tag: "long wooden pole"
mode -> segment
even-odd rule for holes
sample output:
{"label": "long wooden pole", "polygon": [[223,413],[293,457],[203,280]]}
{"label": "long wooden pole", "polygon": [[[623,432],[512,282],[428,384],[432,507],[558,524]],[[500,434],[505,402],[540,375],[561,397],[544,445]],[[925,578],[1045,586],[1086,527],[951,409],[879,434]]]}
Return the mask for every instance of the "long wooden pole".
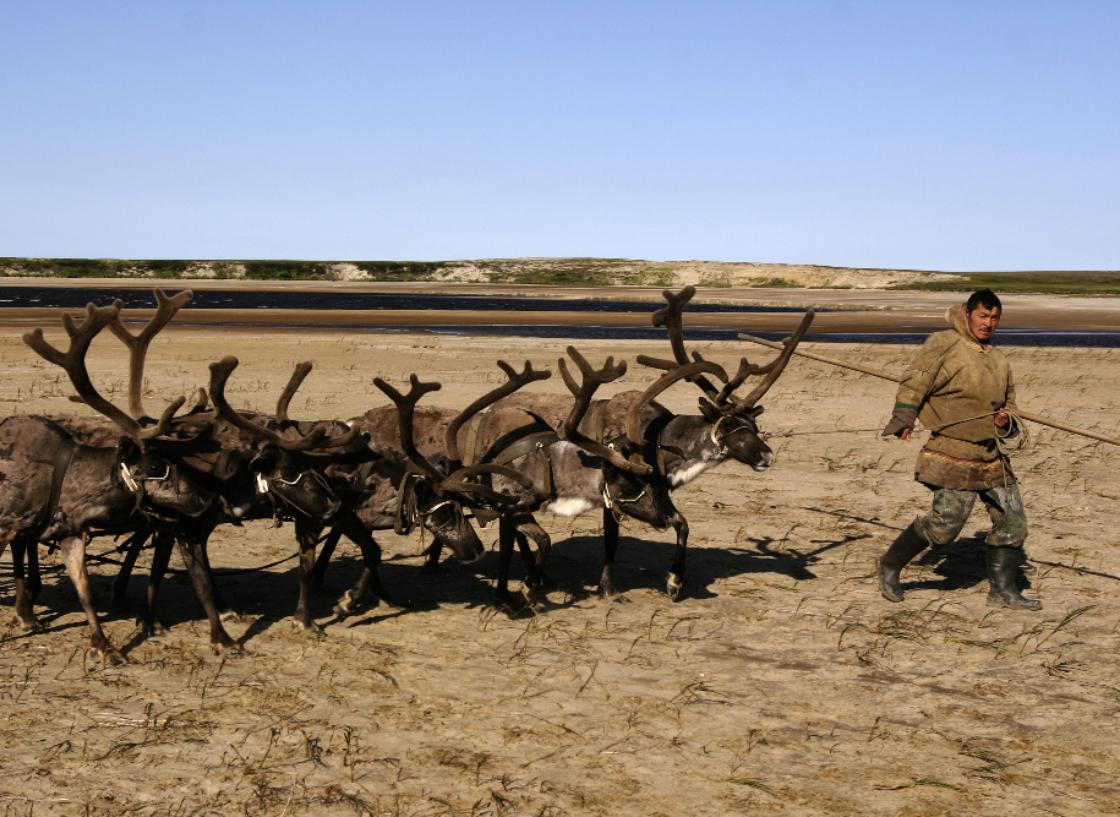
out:
{"label": "long wooden pole", "polygon": [[[1017,408],[1016,414],[1026,420],[1067,432],[1114,445],[1120,446],[1120,441],[1094,432],[1069,426]],[[901,378],[886,373],[882,371],[796,349],[793,354],[823,363],[859,372],[896,383],[901,382]],[[739,333],[737,338],[779,350],[784,348],[783,344],[763,339],[744,333]]]}

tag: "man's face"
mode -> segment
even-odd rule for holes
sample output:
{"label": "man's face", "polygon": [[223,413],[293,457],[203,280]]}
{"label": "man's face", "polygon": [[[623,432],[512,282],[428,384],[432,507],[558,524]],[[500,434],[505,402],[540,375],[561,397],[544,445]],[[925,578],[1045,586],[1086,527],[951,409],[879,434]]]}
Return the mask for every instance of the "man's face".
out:
{"label": "man's face", "polygon": [[971,332],[979,341],[988,342],[998,327],[1001,316],[1000,308],[991,308],[981,305],[968,313],[968,324]]}

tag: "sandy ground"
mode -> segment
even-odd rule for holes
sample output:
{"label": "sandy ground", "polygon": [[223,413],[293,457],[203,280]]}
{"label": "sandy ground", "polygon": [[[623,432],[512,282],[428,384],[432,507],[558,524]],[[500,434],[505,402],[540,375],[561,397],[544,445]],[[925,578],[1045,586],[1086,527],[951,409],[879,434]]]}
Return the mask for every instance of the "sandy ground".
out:
{"label": "sandy ground", "polygon": [[[728,463],[676,495],[693,531],[685,599],[674,605],[661,593],[672,537],[624,521],[618,578],[625,595],[611,603],[593,592],[601,560],[598,517],[542,518],[556,540],[546,610],[513,621],[490,606],[495,553],[468,567],[449,560],[437,578],[420,574],[422,541],[383,533],[386,585],[412,604],[404,611],[380,607],[332,625],[331,602],[357,576],[356,550],[343,545],[317,610],[327,638],[312,641],[289,626],[296,593],[295,562],[219,579],[243,620],[229,627],[246,652],[224,660],[211,655],[189,584],[180,577],[164,587],[165,636],[138,641],[130,619],[110,620],[109,636],[127,648],[130,664],[106,669],[83,660],[88,635],[75,597],[53,556],[38,610],[49,629],[30,636],[5,623],[1,645],[0,812],[6,815],[719,815],[752,813],[802,815],[1096,815],[1120,812],[1115,723],[1120,704],[1120,604],[1114,598],[1120,571],[1113,521],[1120,492],[1118,449],[1034,425],[1031,444],[1016,460],[1031,521],[1032,589],[1046,604],[1041,614],[988,608],[979,541],[988,520],[977,510],[958,545],[906,571],[907,600],[896,606],[881,600],[870,574],[873,559],[929,500],[909,471],[919,444],[877,438],[894,397],[891,383],[796,360],[763,403],[778,461],[766,474]],[[152,346],[148,407],[205,383],[207,363],[233,351],[243,361],[228,389],[235,404],[270,409],[294,362],[310,358],[317,366],[293,405],[292,416],[348,418],[381,401],[370,381],[375,374],[400,382],[411,371],[444,383],[439,402],[459,407],[498,381],[498,356],[554,366],[559,341],[365,333],[200,330],[169,330]],[[1114,436],[1120,396],[1120,350],[1010,348],[1024,409]],[[0,334],[0,413],[73,410],[64,376],[32,355],[11,325]],[[210,552],[218,571],[260,565],[293,553],[293,531],[258,524],[218,531]],[[123,394],[124,352],[112,339],[96,342],[90,367],[104,389]],[[816,349],[899,373],[912,348],[828,345]],[[666,344],[628,341],[579,344],[588,357],[666,355]],[[726,365],[759,350],[728,342],[693,345]],[[682,385],[666,402],[688,412],[696,396]],[[11,574],[6,556],[0,576],[3,603],[11,605]],[[618,389],[643,385],[650,378],[636,365]],[[112,567],[97,566],[98,589],[107,595]],[[145,571],[139,569],[130,591],[140,595]],[[561,395],[556,377],[538,388]],[[497,530],[480,532],[492,547]]]}

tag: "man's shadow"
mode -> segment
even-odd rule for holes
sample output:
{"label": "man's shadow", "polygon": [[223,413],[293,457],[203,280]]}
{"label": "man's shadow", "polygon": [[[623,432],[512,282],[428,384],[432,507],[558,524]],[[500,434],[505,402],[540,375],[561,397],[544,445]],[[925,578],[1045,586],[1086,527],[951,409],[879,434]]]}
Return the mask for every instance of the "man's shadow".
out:
{"label": "man's shadow", "polygon": [[[915,561],[916,565],[933,567],[933,572],[942,578],[938,580],[932,579],[904,582],[905,588],[922,589],[953,590],[973,587],[987,580],[987,550],[990,546],[986,542],[988,529],[979,529],[970,536],[960,536],[950,545],[927,548]],[[1029,578],[1020,567],[1017,582],[1020,590],[1032,587]]]}

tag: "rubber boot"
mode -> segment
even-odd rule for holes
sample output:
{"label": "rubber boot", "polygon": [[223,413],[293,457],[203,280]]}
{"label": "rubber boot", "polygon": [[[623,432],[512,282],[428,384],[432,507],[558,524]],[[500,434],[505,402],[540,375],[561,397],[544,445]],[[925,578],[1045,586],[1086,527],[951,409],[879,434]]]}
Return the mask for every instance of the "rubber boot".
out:
{"label": "rubber boot", "polygon": [[901,569],[923,550],[927,547],[927,542],[918,529],[917,522],[913,522],[899,535],[885,553],[877,561],[876,565],[881,593],[886,600],[893,602],[901,602],[904,597],[900,581]]}
{"label": "rubber boot", "polygon": [[1016,581],[1021,559],[1021,549],[1016,547],[1007,547],[987,546],[987,565],[990,588],[988,599],[989,605],[1002,606],[1026,610],[1040,610],[1042,605],[1040,601],[1024,597],[1017,588]]}

